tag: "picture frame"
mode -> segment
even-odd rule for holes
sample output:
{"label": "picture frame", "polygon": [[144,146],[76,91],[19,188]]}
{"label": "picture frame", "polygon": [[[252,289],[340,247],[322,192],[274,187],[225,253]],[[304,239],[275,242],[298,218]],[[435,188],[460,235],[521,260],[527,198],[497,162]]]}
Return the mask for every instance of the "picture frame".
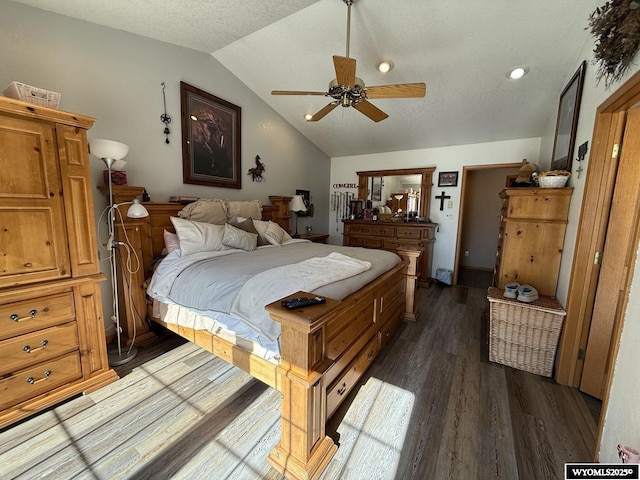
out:
{"label": "picture frame", "polygon": [[372,184],[371,185],[371,201],[382,201],[382,191],[383,177],[372,177],[371,180]]}
{"label": "picture frame", "polygon": [[313,217],[313,205],[311,204],[311,200],[310,191],[308,190],[296,189],[296,195],[301,195],[303,199],[303,202],[307,210],[304,212],[294,212],[299,217]]}
{"label": "picture frame", "polygon": [[458,174],[457,170],[452,172],[439,172],[438,177],[438,187],[453,187],[457,186],[458,182]]}
{"label": "picture frame", "polygon": [[586,61],[583,61],[561,93],[560,98],[554,139],[554,143],[550,170],[565,170],[571,172],[572,160],[577,126],[586,67]]}
{"label": "picture frame", "polygon": [[241,108],[231,103],[184,82],[180,83],[182,135],[183,171],[183,183],[229,188],[241,189]]}

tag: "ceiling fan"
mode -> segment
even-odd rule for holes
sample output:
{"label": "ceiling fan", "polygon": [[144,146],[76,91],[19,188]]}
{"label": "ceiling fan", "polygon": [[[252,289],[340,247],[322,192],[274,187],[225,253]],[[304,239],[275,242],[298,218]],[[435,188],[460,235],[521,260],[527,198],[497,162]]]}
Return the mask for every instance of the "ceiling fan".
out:
{"label": "ceiling fan", "polygon": [[362,79],[356,77],[356,60],[349,56],[351,7],[355,0],[342,0],[348,6],[347,19],[347,30],[346,57],[333,55],[333,60],[336,78],[330,82],[328,92],[300,91],[272,90],[271,95],[317,95],[331,97],[333,100],[319,111],[306,120],[312,122],[320,120],[339,105],[346,107],[352,107],[376,122],[389,118],[387,114],[367,100],[371,99],[392,98],[420,98],[426,96],[426,83],[409,83],[366,87]]}

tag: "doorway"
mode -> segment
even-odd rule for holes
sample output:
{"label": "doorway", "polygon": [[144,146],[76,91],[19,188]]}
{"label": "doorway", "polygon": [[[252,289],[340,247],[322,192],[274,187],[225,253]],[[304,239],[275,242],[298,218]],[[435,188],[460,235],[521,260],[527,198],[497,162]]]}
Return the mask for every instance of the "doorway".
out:
{"label": "doorway", "polygon": [[461,186],[461,201],[458,226],[453,284],[479,288],[488,288],[492,283],[498,240],[498,235],[500,222],[501,202],[499,192],[507,186],[507,177],[517,175],[521,163],[469,166],[463,167]]}

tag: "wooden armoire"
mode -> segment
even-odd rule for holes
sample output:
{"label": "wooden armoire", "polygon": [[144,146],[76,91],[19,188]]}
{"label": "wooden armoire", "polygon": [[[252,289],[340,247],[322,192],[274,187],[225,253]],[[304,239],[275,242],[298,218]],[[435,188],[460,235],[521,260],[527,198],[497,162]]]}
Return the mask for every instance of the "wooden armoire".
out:
{"label": "wooden armoire", "polygon": [[100,286],[105,277],[100,271],[86,132],[95,119],[0,96],[0,273],[0,428],[82,392],[92,391],[117,379],[116,373],[108,367]]}
{"label": "wooden armoire", "polygon": [[499,193],[502,200],[501,219],[493,285],[502,289],[507,283],[516,282],[522,285],[528,284],[534,287],[540,295],[555,297],[571,196],[574,188],[523,188],[506,188]]}

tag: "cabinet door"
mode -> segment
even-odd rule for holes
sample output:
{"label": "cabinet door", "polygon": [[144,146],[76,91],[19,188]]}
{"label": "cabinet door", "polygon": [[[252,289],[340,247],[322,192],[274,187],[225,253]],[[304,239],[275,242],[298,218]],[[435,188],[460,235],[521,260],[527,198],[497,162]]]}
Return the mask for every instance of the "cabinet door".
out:
{"label": "cabinet door", "polygon": [[555,223],[516,221],[507,221],[504,237],[500,267],[499,288],[503,288],[508,282],[517,282],[521,284],[529,284],[538,290],[539,294],[549,296],[555,296],[559,269],[566,226],[565,224]]}
{"label": "cabinet door", "polygon": [[62,177],[64,209],[66,218],[70,249],[71,272],[73,277],[96,274],[100,272],[97,246],[97,236],[95,226],[94,209],[86,134],[86,130],[57,123],[56,128],[60,166]]}
{"label": "cabinet door", "polygon": [[70,277],[70,264],[67,247],[67,238],[61,190],[61,184],[55,145],[54,127],[46,122],[0,117],[0,209],[0,288]]}

